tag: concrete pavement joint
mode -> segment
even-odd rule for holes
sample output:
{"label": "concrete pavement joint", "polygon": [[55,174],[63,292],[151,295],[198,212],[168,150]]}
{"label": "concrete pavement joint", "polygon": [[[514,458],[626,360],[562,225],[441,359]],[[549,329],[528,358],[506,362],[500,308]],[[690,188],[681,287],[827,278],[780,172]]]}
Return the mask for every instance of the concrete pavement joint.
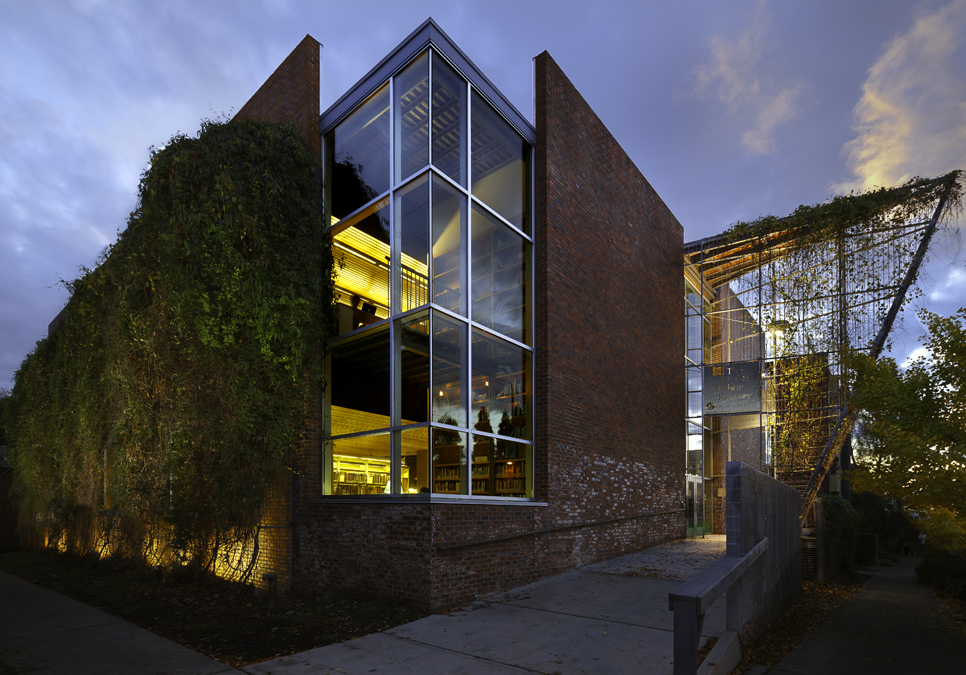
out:
{"label": "concrete pavement joint", "polygon": [[526,609],[539,612],[543,612],[583,619],[640,628],[655,630],[659,630],[673,633],[673,628],[669,629],[651,625],[635,623],[614,619],[589,616],[556,610],[541,608],[536,608],[525,605],[506,602],[493,601],[491,604],[507,606],[522,609]]}
{"label": "concrete pavement joint", "polygon": [[469,657],[478,660],[496,664],[507,667],[518,669],[522,671],[536,673],[544,673],[544,671],[535,670],[522,666],[508,663],[494,659],[470,653],[443,647],[436,644],[408,637],[394,635],[388,632],[384,633],[395,639],[405,641],[410,643],[445,651],[462,656]]}

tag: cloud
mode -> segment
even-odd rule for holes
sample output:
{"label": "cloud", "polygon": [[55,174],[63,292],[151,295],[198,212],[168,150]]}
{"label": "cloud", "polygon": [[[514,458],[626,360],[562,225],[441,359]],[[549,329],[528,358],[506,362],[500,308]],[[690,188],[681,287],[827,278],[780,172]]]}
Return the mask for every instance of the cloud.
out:
{"label": "cloud", "polygon": [[767,0],[758,0],[752,15],[750,24],[732,41],[717,35],[711,37],[712,62],[697,66],[694,70],[696,80],[695,93],[701,97],[713,88],[716,99],[726,106],[729,115],[754,120],[754,124],[745,130],[741,137],[741,143],[747,154],[769,154],[776,149],[774,129],[797,116],[799,98],[805,89],[803,81],[781,89],[767,83],[763,86],[758,72],[764,53],[762,45],[768,25]]}
{"label": "cloud", "polygon": [[950,268],[944,280],[940,282],[938,286],[930,291],[927,296],[932,303],[962,303],[964,296],[964,288],[966,288],[966,271],[959,268]]}
{"label": "cloud", "polygon": [[901,362],[899,367],[903,370],[908,368],[916,361],[921,359],[929,361],[931,357],[931,354],[927,348],[921,346],[916,348],[906,355],[905,359]]}
{"label": "cloud", "polygon": [[909,31],[897,35],[884,45],[884,51],[869,70],[860,99],[853,109],[855,137],[842,148],[853,178],[836,187],[839,191],[896,185],[916,175],[934,176],[959,168],[966,168],[966,81],[964,77],[966,58],[966,0],[953,0],[938,8],[919,10]]}

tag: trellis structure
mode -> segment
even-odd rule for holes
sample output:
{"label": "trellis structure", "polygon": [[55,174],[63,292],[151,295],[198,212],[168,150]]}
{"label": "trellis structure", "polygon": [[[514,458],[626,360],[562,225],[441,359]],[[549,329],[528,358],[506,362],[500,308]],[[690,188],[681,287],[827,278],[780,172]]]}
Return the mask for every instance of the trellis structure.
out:
{"label": "trellis structure", "polygon": [[[756,412],[746,412],[743,425],[725,424],[749,428],[748,414],[757,416],[758,467],[802,491],[802,519],[807,514],[826,476],[851,434],[855,418],[849,407],[849,354],[860,351],[879,357],[902,306],[918,293],[914,284],[935,232],[961,202],[961,173],[957,171],[935,179],[916,179],[900,187],[835,198],[815,207],[801,207],[786,218],[767,217],[751,223],[739,223],[720,235],[686,244],[689,395],[688,420],[691,439],[710,436],[715,415],[699,395],[698,377],[704,378],[704,365],[757,360],[762,379],[760,405]],[[697,333],[703,346],[694,348]]]}

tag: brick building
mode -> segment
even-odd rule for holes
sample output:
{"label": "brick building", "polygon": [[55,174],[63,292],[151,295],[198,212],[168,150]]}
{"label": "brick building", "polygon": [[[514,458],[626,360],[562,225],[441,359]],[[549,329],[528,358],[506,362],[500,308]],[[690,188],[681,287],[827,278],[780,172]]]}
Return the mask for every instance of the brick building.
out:
{"label": "brick building", "polygon": [[282,493],[289,500],[290,531],[265,558],[297,587],[381,594],[433,608],[451,606],[562,571],[684,535],[685,446],[680,413],[684,408],[683,228],[546,51],[534,59],[535,126],[525,119],[431,19],[422,25],[327,110],[319,111],[320,45],[308,35],[237,115],[298,126],[323,163],[325,209],[340,267],[336,281],[340,334],[332,341],[325,367],[327,384],[317,415],[310,419],[296,477]]}

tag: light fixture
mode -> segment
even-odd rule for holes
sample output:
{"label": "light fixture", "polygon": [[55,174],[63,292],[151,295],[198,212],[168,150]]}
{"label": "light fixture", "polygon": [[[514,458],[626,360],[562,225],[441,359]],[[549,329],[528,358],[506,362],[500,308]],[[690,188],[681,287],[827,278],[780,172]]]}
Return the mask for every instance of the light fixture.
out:
{"label": "light fixture", "polygon": [[774,320],[768,323],[766,327],[766,332],[767,332],[774,337],[782,337],[785,333],[790,331],[792,327],[790,323],[786,320],[780,319],[782,320]]}

